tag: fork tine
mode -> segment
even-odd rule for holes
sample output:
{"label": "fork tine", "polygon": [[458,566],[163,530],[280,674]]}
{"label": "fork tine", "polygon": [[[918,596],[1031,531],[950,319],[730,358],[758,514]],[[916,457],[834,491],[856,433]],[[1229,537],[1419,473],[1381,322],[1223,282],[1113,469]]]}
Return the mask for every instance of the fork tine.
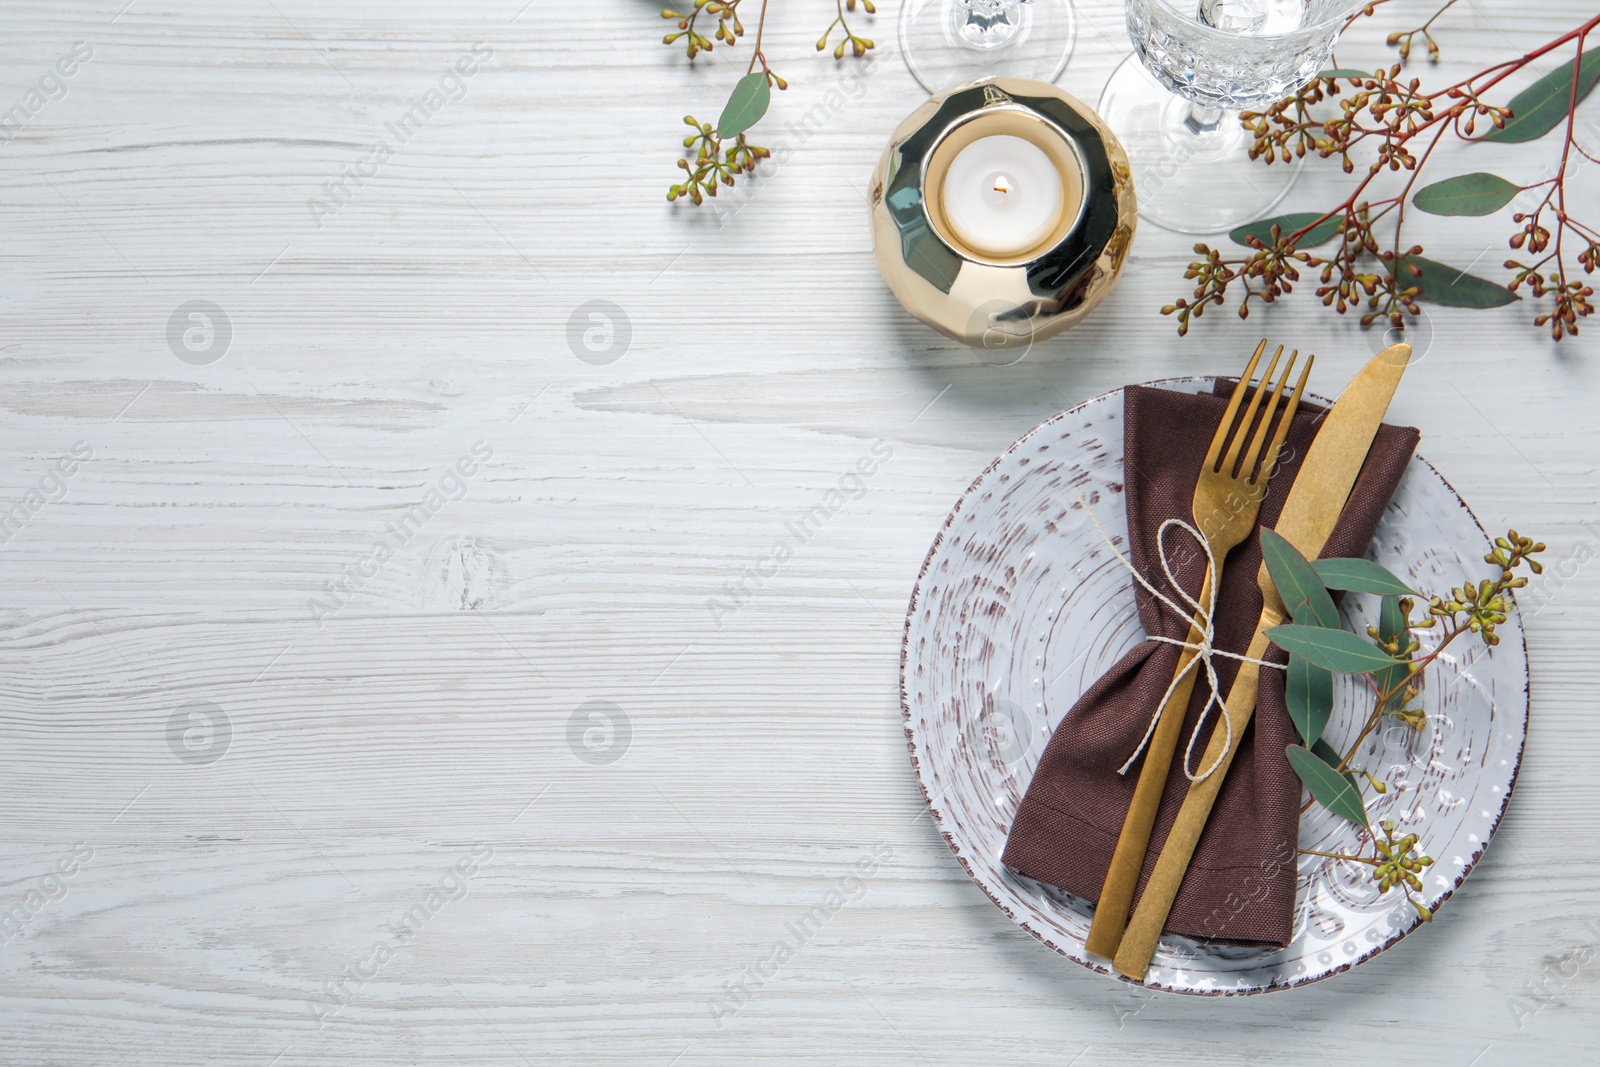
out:
{"label": "fork tine", "polygon": [[1234,437],[1222,462],[1221,471],[1231,477],[1242,449],[1249,435],[1249,430],[1263,399],[1266,395],[1273,375],[1283,351],[1283,346],[1279,345],[1262,377],[1260,386],[1255,389],[1239,424],[1238,432]]}
{"label": "fork tine", "polygon": [[1232,393],[1226,411],[1209,447],[1204,463],[1205,467],[1215,469],[1223,447],[1227,440],[1239,407],[1250,387],[1256,368],[1268,342],[1264,338],[1258,345],[1251,359],[1241,375]]}
{"label": "fork tine", "polygon": [[1307,361],[1303,368],[1295,388],[1282,413],[1271,441],[1261,459],[1260,470],[1257,479],[1263,481],[1270,477],[1302,397],[1309,374],[1314,363],[1315,355],[1308,355]]}
{"label": "fork tine", "polygon": [[[1256,465],[1273,424],[1289,379],[1294,369],[1299,350],[1293,350],[1284,368],[1241,462],[1238,477],[1251,485],[1256,484]],[[1264,380],[1260,391],[1265,392],[1269,382]]]}

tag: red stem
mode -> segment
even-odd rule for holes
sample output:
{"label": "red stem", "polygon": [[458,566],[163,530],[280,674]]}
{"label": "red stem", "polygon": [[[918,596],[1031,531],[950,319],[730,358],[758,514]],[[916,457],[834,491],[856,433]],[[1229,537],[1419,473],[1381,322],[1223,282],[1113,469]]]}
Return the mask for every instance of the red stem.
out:
{"label": "red stem", "polygon": [[755,64],[759,59],[765,73],[768,69],[761,47],[764,30],[764,23],[768,4],[768,0],[763,0],[758,19],[758,28],[753,47],[752,59],[747,67],[747,75],[753,72]]}
{"label": "red stem", "polygon": [[1578,54],[1574,61],[1563,152],[1554,187],[1557,193],[1557,213],[1558,223],[1555,236],[1555,254],[1558,273],[1563,291],[1567,284],[1564,261],[1562,257],[1562,240],[1566,229],[1565,188],[1565,178],[1573,142],[1576,108],[1578,100],[1580,79],[1586,34],[1578,37]]}
{"label": "red stem", "polygon": [[[1522,56],[1488,68],[1443,89],[1427,95],[1423,98],[1431,103],[1455,90],[1467,89],[1473,97],[1481,97],[1482,93],[1538,58],[1574,39],[1582,42],[1589,32],[1600,25],[1600,14],[1585,23]],[[1372,170],[1360,183],[1345,202],[1289,235],[1295,242],[1320,224],[1352,207],[1380,170]],[[1436,114],[1414,130],[1392,134],[1396,144],[1404,144],[1417,135],[1453,116],[1453,107]],[[1573,106],[1569,107],[1569,137],[1574,116],[1579,66],[1574,64]],[[1362,136],[1351,144],[1380,133],[1390,134],[1387,130],[1369,130],[1361,126],[1358,131]],[[1494,76],[1478,88],[1473,88],[1472,82],[1493,72]],[[1322,125],[1314,123],[1304,123],[1291,132]]]}

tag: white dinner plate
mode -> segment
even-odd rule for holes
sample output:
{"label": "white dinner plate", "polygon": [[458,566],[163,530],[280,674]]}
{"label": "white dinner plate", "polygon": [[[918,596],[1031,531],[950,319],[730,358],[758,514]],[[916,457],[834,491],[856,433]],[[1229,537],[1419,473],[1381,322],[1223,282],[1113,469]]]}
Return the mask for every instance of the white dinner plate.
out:
{"label": "white dinner plate", "polygon": [[[989,466],[956,502],[927,556],[910,601],[902,651],[902,704],[910,756],[933,818],[962,867],[1000,909],[1047,946],[1092,970],[1127,981],[1085,950],[1092,902],[1008,871],[1000,862],[1008,829],[1051,733],[1084,690],[1143,637],[1130,578],[1106,547],[1080,499],[1125,553],[1127,532],[1123,492],[1123,391],[1117,390],[1076,405],[1028,433]],[[1353,761],[1389,786],[1384,796],[1364,790],[1373,822],[1392,817],[1436,862],[1423,872],[1423,902],[1436,911],[1474,867],[1502,817],[1518,771],[1529,715],[1527,657],[1520,616],[1512,610],[1493,649],[1466,635],[1428,669],[1423,699],[1429,725],[1420,732],[1398,723],[1374,733]],[[1397,942],[1422,922],[1399,890],[1378,894],[1367,865],[1301,855],[1293,940],[1283,949],[1230,948],[1164,935],[1143,985],[1188,994],[1248,994],[1293,987],[1346,970]],[[1439,473],[1419,456],[1411,461],[1367,554],[1424,593],[1444,593],[1465,581],[1493,576],[1483,557],[1492,545],[1472,513]],[[1372,851],[1350,824],[1315,804],[1300,820],[1300,848],[1334,852]],[[1371,705],[1358,680],[1340,677],[1326,738],[1341,750],[1353,740]],[[1341,609],[1347,626],[1360,634],[1377,619],[1378,597],[1348,594]],[[1151,383],[1186,392],[1211,391],[1212,379],[1190,378]],[[1426,652],[1436,631],[1419,631]]]}

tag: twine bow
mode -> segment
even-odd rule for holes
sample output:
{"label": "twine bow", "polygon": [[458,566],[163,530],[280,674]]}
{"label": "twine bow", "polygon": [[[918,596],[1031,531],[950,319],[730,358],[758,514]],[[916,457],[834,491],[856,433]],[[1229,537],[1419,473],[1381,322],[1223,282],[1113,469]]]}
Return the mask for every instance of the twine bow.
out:
{"label": "twine bow", "polygon": [[[1164,708],[1174,691],[1192,670],[1204,669],[1211,692],[1190,735],[1183,759],[1183,773],[1192,782],[1204,781],[1214,773],[1231,747],[1233,739],[1231,722],[1225,713],[1214,658],[1219,656],[1281,670],[1282,665],[1216,648],[1214,620],[1219,583],[1212,581],[1204,605],[1184,590],[1173,573],[1165,545],[1165,535],[1169,527],[1179,527],[1191,535],[1205,553],[1211,575],[1220,573],[1210,543],[1196,527],[1181,519],[1170,518],[1162,522],[1157,534],[1158,558],[1168,583],[1190,607],[1184,608],[1149,582],[1118,549],[1086,503],[1078,496],[1078,502],[1085,510],[1111,552],[1144,590],[1179,617],[1197,624],[1201,632],[1200,641],[1193,642],[1147,633],[1148,640],[1174,645],[1195,654],[1177,672],[1156,706],[1144,735],[1117,774],[1125,775],[1146,749]],[[1190,771],[1194,748],[1214,707],[1224,713],[1221,717],[1226,740],[1220,754],[1210,767],[1198,774]]]}

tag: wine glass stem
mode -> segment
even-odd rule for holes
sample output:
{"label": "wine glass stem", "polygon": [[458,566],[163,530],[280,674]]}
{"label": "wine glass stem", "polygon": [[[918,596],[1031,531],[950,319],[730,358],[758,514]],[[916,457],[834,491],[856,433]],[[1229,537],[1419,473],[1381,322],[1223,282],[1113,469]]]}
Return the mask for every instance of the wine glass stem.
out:
{"label": "wine glass stem", "polygon": [[1212,132],[1220,127],[1225,113],[1223,109],[1204,106],[1198,103],[1192,102],[1185,116],[1184,123],[1191,132],[1198,134]]}
{"label": "wine glass stem", "polygon": [[1222,115],[1227,114],[1219,107],[1207,107],[1203,104],[1195,104],[1190,101],[1189,108],[1184,116],[1184,125],[1189,126],[1190,133],[1209,133],[1222,125]]}
{"label": "wine glass stem", "polygon": [[983,50],[996,49],[1012,43],[1022,31],[1022,15],[1021,4],[1027,0],[947,0],[951,20],[957,39],[966,47]]}

